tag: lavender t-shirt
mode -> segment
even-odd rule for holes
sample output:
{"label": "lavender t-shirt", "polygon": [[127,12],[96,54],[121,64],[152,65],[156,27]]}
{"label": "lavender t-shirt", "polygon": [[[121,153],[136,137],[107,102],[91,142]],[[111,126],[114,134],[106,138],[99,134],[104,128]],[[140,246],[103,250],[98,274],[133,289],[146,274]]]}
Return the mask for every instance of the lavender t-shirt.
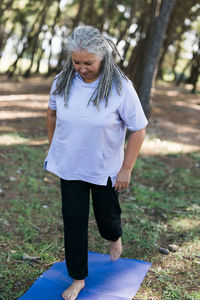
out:
{"label": "lavender t-shirt", "polygon": [[56,111],[56,125],[51,145],[45,161],[45,169],[66,180],[80,180],[100,185],[106,185],[109,175],[114,186],[116,177],[122,165],[124,156],[124,142],[127,127],[131,131],[137,131],[145,127],[148,123],[137,95],[130,80],[122,79],[122,89],[119,95],[114,86],[110,95],[107,108],[103,100],[99,106],[99,110],[91,102],[88,107],[88,102],[99,82],[99,78],[95,81],[87,84],[77,72],[72,84],[68,101],[68,107],[64,106],[64,98],[60,95],[53,95],[56,85],[56,78],[54,81],[50,93],[49,108]]}

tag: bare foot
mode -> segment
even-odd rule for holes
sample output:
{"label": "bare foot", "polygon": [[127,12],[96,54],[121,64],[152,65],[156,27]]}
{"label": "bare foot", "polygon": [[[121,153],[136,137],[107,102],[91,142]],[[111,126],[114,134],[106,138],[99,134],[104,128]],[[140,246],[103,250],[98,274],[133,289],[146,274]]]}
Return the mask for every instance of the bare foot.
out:
{"label": "bare foot", "polygon": [[110,249],[110,256],[111,260],[116,260],[120,258],[122,251],[121,236],[117,241],[113,242],[111,240]]}
{"label": "bare foot", "polygon": [[62,294],[63,299],[68,300],[73,300],[77,299],[79,292],[80,294],[81,289],[83,289],[85,285],[85,284],[84,280],[74,280],[73,282]]}

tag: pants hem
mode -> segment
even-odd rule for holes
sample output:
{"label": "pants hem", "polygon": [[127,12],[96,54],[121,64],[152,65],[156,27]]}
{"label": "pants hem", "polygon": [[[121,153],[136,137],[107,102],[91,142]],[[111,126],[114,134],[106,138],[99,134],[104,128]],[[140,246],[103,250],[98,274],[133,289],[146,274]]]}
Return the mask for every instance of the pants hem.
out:
{"label": "pants hem", "polygon": [[68,275],[74,280],[83,280],[89,275],[87,274],[80,276],[75,276],[71,274]]}

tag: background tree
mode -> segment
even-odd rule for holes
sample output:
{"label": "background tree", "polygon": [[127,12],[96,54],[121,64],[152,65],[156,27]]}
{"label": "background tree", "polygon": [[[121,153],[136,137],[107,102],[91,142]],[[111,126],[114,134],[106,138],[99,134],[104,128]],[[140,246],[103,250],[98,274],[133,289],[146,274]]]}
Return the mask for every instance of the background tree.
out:
{"label": "background tree", "polygon": [[[200,5],[198,0],[93,0],[74,0],[70,1],[60,0],[29,1],[25,0],[0,0],[0,57],[2,62],[9,45],[12,45],[12,52],[9,58],[10,64],[7,71],[10,76],[15,74],[27,76],[43,71],[42,66],[46,63],[45,72],[49,74],[59,72],[65,62],[66,54],[66,38],[76,25],[83,24],[94,25],[102,32],[110,37],[117,45],[120,52],[124,59],[118,62],[123,70],[132,80],[139,94],[142,104],[147,115],[150,111],[150,96],[152,81],[158,68],[157,78],[165,79],[167,73],[175,74],[172,78],[180,81],[187,74],[191,82],[195,82],[195,88],[199,77],[197,48],[190,50],[193,57],[190,61],[184,58],[185,48],[185,41],[189,35],[198,36],[200,19],[199,20]],[[177,75],[183,73],[182,77]]]}
{"label": "background tree", "polygon": [[164,0],[160,1],[156,0],[152,2],[150,17],[150,22],[148,31],[145,37],[142,42],[142,49],[140,68],[140,72],[138,72],[136,87],[142,104],[145,112],[147,116],[149,116],[150,110],[150,104],[149,102],[152,82],[160,49],[161,48],[164,35],[169,19],[174,3],[175,5],[175,0],[167,1],[169,0]]}
{"label": "background tree", "polygon": [[197,37],[198,42],[198,46],[196,50],[196,51],[193,52],[192,64],[191,67],[190,76],[186,82],[189,83],[191,83],[193,86],[192,93],[195,93],[196,91],[196,87],[199,75],[200,75],[200,33]]}
{"label": "background tree", "polygon": [[[9,19],[9,13],[12,8],[13,1],[11,0],[5,1],[1,0],[0,3],[0,56],[1,58],[3,48],[5,47],[6,43],[6,41],[13,33],[14,26],[13,25],[7,34],[7,27],[9,27],[8,23]],[[6,13],[7,11],[7,15],[6,17]]]}
{"label": "background tree", "polygon": [[165,37],[164,38],[163,46],[160,52],[160,57],[158,67],[158,72],[157,77],[163,79],[164,71],[163,65],[166,54],[170,46],[174,46],[176,50],[175,51],[174,62],[172,71],[174,74],[174,79],[176,78],[176,74],[175,69],[178,58],[180,54],[181,47],[181,43],[184,39],[184,33],[190,31],[193,23],[196,19],[200,13],[200,5],[196,5],[198,1],[194,0],[187,0],[183,1],[181,0],[177,0],[174,6],[174,8],[170,17],[170,21],[168,24]]}

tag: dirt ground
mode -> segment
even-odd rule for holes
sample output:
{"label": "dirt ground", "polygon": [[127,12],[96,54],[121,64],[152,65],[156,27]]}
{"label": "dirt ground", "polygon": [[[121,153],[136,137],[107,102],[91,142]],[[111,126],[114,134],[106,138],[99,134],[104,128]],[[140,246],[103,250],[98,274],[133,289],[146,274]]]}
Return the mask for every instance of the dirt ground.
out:
{"label": "dirt ground", "polygon": [[165,140],[169,140],[180,143],[188,145],[193,145],[200,146],[200,130],[199,132],[200,124],[199,112],[200,110],[200,94],[193,95],[190,91],[192,87],[190,85],[179,87],[173,86],[175,85],[164,83],[166,84],[157,85],[156,89],[154,92],[151,125],[152,127],[156,126],[160,129],[156,131],[158,137]]}

